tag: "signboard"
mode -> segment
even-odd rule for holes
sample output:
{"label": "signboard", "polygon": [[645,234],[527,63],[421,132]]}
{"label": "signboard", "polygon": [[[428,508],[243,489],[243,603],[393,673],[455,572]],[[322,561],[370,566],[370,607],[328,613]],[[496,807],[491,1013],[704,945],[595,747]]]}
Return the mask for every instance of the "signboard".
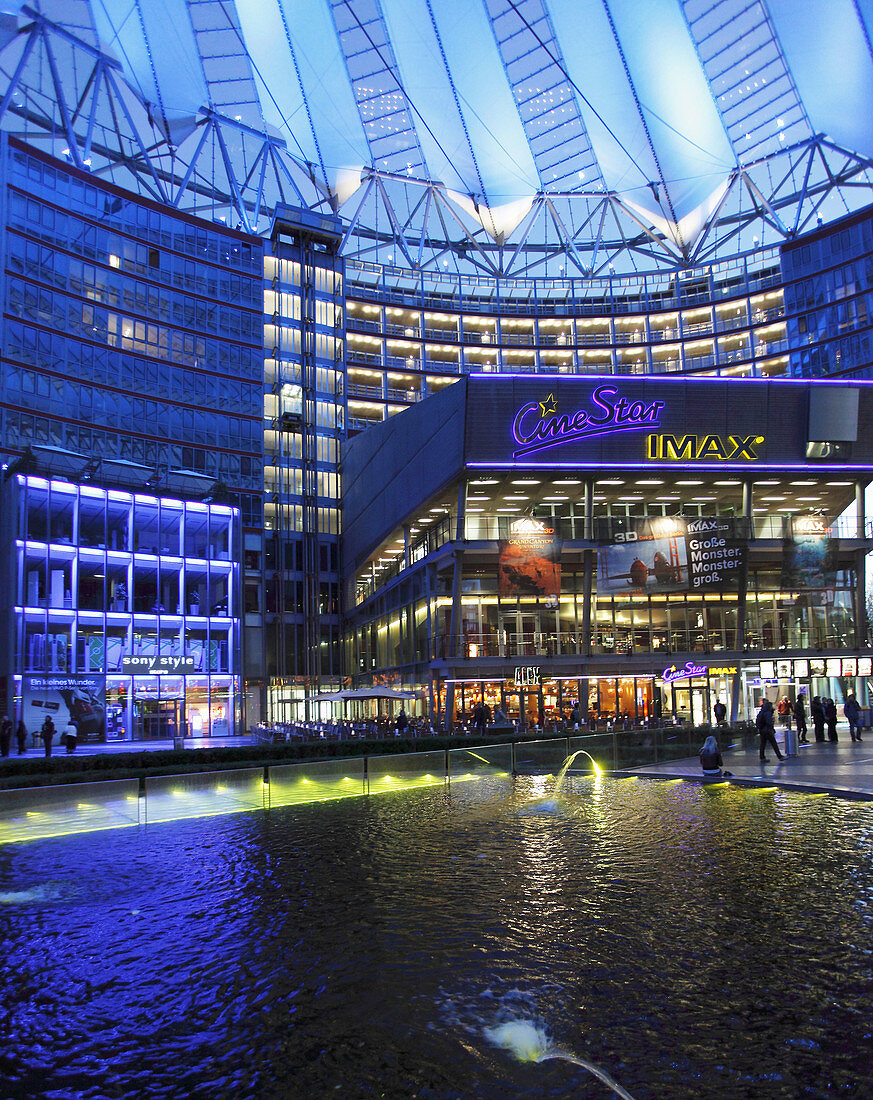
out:
{"label": "signboard", "polygon": [[560,595],[561,553],[562,542],[551,524],[532,517],[522,517],[508,522],[504,537],[500,538],[498,550],[498,591],[501,596],[525,595],[556,597]]}
{"label": "signboard", "polygon": [[126,674],[141,675],[152,675],[171,674],[178,675],[191,674],[196,671],[196,658],[192,656],[153,655],[151,656],[123,656],[121,666],[121,671]]}
{"label": "signboard", "polygon": [[811,515],[791,515],[783,545],[783,561],[781,582],[783,590],[802,588],[820,589],[834,587],[836,577],[838,540],[832,537],[832,529],[826,517]]}
{"label": "signboard", "polygon": [[87,675],[48,674],[33,676],[24,676],[22,684],[22,718],[28,731],[38,733],[47,717],[51,718],[58,735],[62,735],[69,727],[74,727],[80,740],[92,740],[105,738],[105,681],[103,676]]}
{"label": "signboard", "polygon": [[478,374],[468,377],[464,435],[465,463],[470,466],[536,469],[540,467],[585,469],[693,466],[713,470],[753,470],[764,464],[798,471],[833,466],[840,468],[867,468],[873,459],[873,395],[868,384],[859,383],[858,433],[850,451],[811,461],[807,455],[810,392],[845,388],[845,381],[756,380],[676,377],[554,376]]}
{"label": "signboard", "polygon": [[514,669],[514,684],[518,687],[522,687],[539,686],[541,682],[541,666],[519,666]]}
{"label": "signboard", "polygon": [[640,521],[628,530],[616,532],[612,543],[598,549],[598,593],[635,591],[662,592],[738,589],[747,552],[744,521],[728,517],[689,518],[684,517],[654,517]]}
{"label": "signboard", "polygon": [[688,661],[683,667],[678,668],[674,665],[663,670],[662,679],[665,685],[673,683],[685,679],[705,675],[707,671],[707,666],[703,665],[696,665],[692,661]]}

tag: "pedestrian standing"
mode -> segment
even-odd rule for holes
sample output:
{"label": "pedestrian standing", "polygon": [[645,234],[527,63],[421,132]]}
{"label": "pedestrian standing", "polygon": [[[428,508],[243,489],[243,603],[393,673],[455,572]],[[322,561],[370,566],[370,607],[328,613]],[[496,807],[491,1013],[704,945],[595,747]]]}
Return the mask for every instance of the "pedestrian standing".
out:
{"label": "pedestrian standing", "polygon": [[850,693],[847,697],[843,707],[843,711],[849,726],[849,730],[852,741],[862,741],[860,723],[860,713],[861,709],[857,700],[854,694]]}
{"label": "pedestrian standing", "polygon": [[798,733],[800,743],[808,743],[807,730],[807,720],[805,708],[805,696],[801,694],[797,696],[794,704],[793,711]]}
{"label": "pedestrian standing", "polygon": [[814,733],[816,742],[824,742],[825,738],[824,733],[824,726],[825,720],[823,703],[820,697],[816,696],[812,699],[810,710],[814,728]]}
{"label": "pedestrian standing", "polygon": [[56,730],[51,716],[47,715],[41,728],[40,735],[43,741],[46,758],[50,758],[52,754],[52,746],[54,737]]}
{"label": "pedestrian standing", "polygon": [[837,725],[837,710],[835,700],[828,698],[824,700],[824,715],[827,726],[828,740],[834,743],[838,742]]}
{"label": "pedestrian standing", "polygon": [[718,699],[715,704],[713,710],[716,723],[719,726],[724,726],[727,712],[726,706],[722,700]]}
{"label": "pedestrian standing", "polygon": [[12,723],[8,716],[4,716],[0,725],[0,756],[5,757],[9,757],[13,730]]}
{"label": "pedestrian standing", "polygon": [[773,749],[781,763],[785,758],[780,751],[775,735],[774,712],[772,703],[765,698],[762,703],[756,719],[756,724],[760,739],[760,761],[766,763],[770,762],[765,755],[765,749],[769,744]]}
{"label": "pedestrian standing", "polygon": [[26,746],[27,730],[25,725],[23,719],[19,719],[16,730],[16,738],[19,756],[25,753]]}

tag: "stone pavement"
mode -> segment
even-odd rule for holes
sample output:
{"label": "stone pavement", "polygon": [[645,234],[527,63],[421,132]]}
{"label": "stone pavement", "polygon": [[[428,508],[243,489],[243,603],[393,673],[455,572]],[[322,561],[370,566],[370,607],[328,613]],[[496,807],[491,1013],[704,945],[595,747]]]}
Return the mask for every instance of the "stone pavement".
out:
{"label": "stone pavement", "polygon": [[[864,741],[852,743],[846,727],[838,727],[839,742],[799,744],[799,755],[779,762],[772,750],[768,750],[769,763],[760,763],[758,748],[722,752],[725,769],[733,772],[732,782],[742,785],[759,786],[763,785],[820,792],[837,793],[848,797],[873,799],[873,731],[864,730]],[[664,778],[685,778],[703,781],[699,760],[694,758],[626,769],[625,773]],[[783,752],[782,733],[777,729],[777,739]]]}

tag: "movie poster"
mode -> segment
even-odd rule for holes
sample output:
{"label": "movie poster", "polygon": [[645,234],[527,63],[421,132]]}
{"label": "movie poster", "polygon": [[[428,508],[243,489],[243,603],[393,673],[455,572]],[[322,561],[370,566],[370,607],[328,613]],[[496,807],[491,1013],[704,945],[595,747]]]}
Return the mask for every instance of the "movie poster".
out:
{"label": "movie poster", "polygon": [[24,677],[22,687],[22,718],[29,733],[38,733],[46,717],[51,716],[59,739],[69,725],[76,727],[79,742],[105,739],[105,681],[102,676],[86,675],[44,674]]}
{"label": "movie poster", "polygon": [[783,544],[783,562],[781,583],[783,590],[833,588],[836,580],[838,541],[832,535],[832,528],[825,517],[812,515],[795,515],[790,517],[788,532]]}
{"label": "movie poster", "polygon": [[732,517],[650,517],[614,534],[613,541],[598,550],[598,593],[638,592],[719,591],[732,588],[738,589],[746,559],[748,542],[743,523]]}
{"label": "movie poster", "polygon": [[562,540],[557,537],[552,524],[529,516],[508,521],[508,528],[499,542],[498,571],[498,590],[500,596],[521,595],[555,597],[560,596],[561,558]]}

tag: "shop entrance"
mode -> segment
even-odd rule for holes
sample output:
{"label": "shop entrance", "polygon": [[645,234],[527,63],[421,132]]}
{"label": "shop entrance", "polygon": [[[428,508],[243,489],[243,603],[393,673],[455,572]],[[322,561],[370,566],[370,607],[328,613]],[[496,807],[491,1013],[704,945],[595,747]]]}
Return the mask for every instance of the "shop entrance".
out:
{"label": "shop entrance", "polygon": [[710,721],[710,712],[708,704],[708,693],[705,683],[688,683],[681,686],[676,685],[672,686],[672,704],[671,711],[680,721],[698,725]]}
{"label": "shop entrance", "polygon": [[181,704],[181,699],[141,699],[136,701],[134,718],[135,738],[143,740],[172,739],[178,736]]}

